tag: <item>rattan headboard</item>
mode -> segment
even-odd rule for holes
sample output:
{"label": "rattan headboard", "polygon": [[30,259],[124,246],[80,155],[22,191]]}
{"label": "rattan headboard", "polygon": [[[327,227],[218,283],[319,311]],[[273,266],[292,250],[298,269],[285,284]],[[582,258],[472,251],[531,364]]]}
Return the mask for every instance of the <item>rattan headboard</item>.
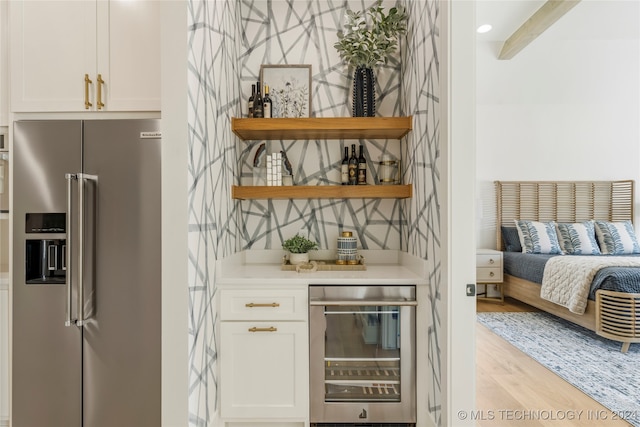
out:
{"label": "rattan headboard", "polygon": [[501,226],[513,226],[515,218],[538,221],[576,222],[587,221],[591,219],[609,221],[634,220],[634,180],[623,181],[495,181],[497,214],[496,223],[497,248],[504,251],[504,246],[501,234]]}

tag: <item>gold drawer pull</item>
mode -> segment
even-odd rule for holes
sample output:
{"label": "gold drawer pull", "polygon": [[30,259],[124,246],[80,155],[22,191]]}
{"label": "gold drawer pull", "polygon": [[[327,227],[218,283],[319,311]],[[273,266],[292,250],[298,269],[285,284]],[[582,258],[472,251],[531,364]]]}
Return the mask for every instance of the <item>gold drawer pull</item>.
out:
{"label": "gold drawer pull", "polygon": [[490,277],[494,277],[495,275],[495,273],[494,272],[490,272],[489,275]]}
{"label": "gold drawer pull", "polygon": [[249,308],[260,307],[278,307],[281,305],[278,303],[274,302],[272,303],[249,303],[245,304],[245,307]]}
{"label": "gold drawer pull", "polygon": [[259,328],[257,327],[253,327],[248,329],[249,332],[275,332],[277,331],[277,327]]}
{"label": "gold drawer pull", "polygon": [[489,264],[494,264],[495,261],[492,259],[490,259],[489,262]]}

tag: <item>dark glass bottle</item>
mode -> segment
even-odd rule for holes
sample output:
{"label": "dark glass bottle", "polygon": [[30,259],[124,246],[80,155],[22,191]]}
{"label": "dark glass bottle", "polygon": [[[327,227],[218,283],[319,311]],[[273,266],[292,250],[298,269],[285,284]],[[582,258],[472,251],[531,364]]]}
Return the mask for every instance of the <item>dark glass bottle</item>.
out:
{"label": "dark glass bottle", "polygon": [[261,93],[260,83],[258,81],[256,95],[254,100],[253,111],[253,117],[256,118],[262,118],[264,117],[263,110],[263,99]]}
{"label": "dark glass bottle", "polygon": [[363,145],[359,146],[358,168],[357,181],[358,185],[366,185],[367,181],[366,177],[367,171],[366,169],[367,167],[366,159],[365,159],[363,151]]}
{"label": "dark glass bottle", "polygon": [[344,157],[342,161],[341,168],[341,181],[342,185],[346,185],[349,184],[349,158],[348,147],[344,146]]}
{"label": "dark glass bottle", "polygon": [[349,159],[348,169],[349,177],[348,185],[356,185],[357,183],[358,163],[358,159],[356,155],[356,148],[355,144],[352,144],[351,149],[351,156]]}
{"label": "dark glass bottle", "polygon": [[269,95],[269,86],[265,85],[263,101],[263,117],[266,118],[272,118],[272,103],[271,99]]}
{"label": "dark glass bottle", "polygon": [[252,85],[252,93],[248,100],[248,118],[253,118],[253,110],[254,102],[256,91],[256,84]]}

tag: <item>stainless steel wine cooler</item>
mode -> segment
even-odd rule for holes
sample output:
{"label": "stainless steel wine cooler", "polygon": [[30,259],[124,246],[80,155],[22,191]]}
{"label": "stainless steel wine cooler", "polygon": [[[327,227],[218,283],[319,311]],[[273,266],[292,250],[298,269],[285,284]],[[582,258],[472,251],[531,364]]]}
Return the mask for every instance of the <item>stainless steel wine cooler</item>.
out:
{"label": "stainless steel wine cooler", "polygon": [[415,350],[415,286],[386,286],[310,285],[310,423],[383,423],[416,423],[415,372],[416,363]]}

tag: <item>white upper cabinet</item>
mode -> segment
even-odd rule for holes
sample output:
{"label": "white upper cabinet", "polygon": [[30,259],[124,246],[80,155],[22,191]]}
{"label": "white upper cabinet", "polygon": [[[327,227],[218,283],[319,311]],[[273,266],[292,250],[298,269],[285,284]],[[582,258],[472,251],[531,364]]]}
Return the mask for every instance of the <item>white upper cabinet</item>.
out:
{"label": "white upper cabinet", "polygon": [[160,111],[160,2],[151,0],[107,0],[87,1],[30,0],[9,2],[10,30],[11,110],[15,112],[90,111]]}

